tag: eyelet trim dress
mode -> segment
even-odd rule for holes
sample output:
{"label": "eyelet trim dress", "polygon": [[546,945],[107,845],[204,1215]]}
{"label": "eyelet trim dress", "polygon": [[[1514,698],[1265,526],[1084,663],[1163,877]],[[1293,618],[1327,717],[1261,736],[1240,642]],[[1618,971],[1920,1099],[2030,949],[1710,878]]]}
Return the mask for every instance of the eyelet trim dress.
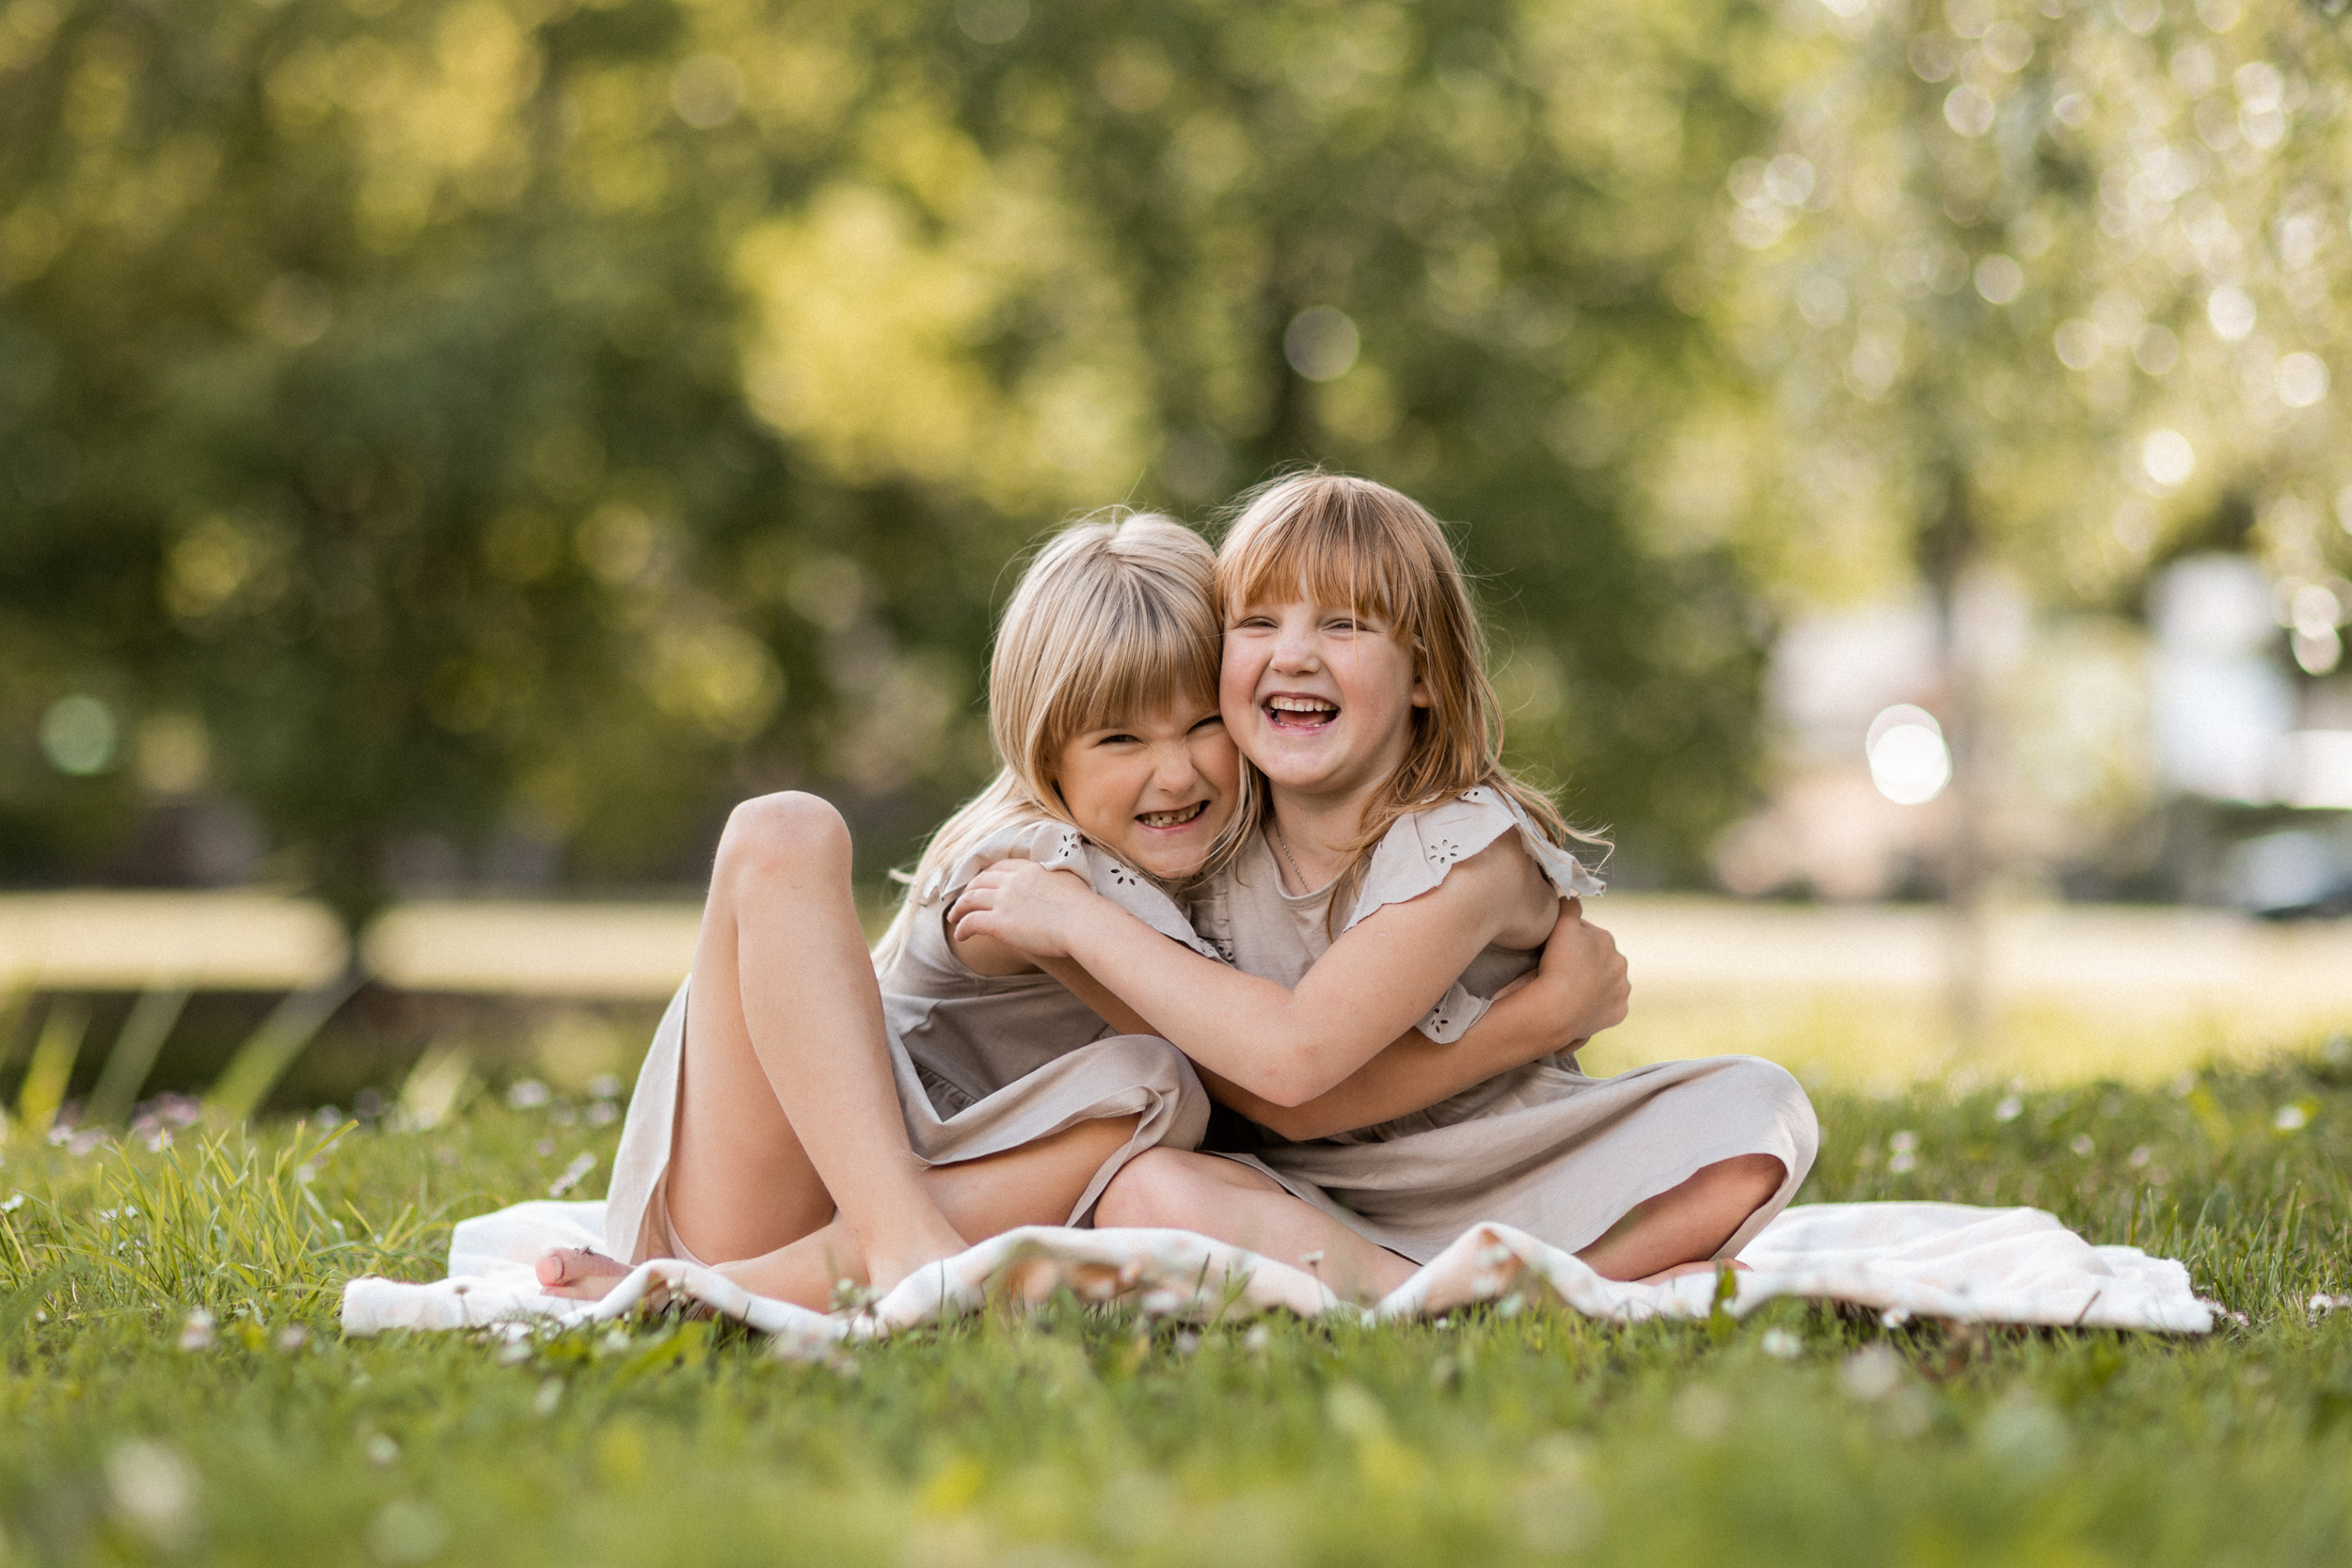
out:
{"label": "eyelet trim dress", "polygon": [[[1775,1195],[1729,1238],[1718,1256],[1732,1257],[1795,1196],[1818,1152],[1818,1125],[1804,1091],[1783,1068],[1756,1057],[1730,1056],[1660,1063],[1602,1080],[1582,1074],[1572,1055],[1559,1054],[1507,1071],[1417,1113],[1328,1138],[1295,1143],[1257,1128],[1254,1148],[1211,1150],[1263,1171],[1289,1191],[1405,1258],[1425,1263],[1478,1221],[1502,1220],[1572,1253],[1594,1243],[1635,1205],[1678,1185],[1704,1166],[1745,1153],[1771,1154],[1787,1172]],[[1452,866],[1512,834],[1563,896],[1596,896],[1603,884],[1497,790],[1483,787],[1397,821],[1375,847],[1342,933],[1381,909],[1440,887]],[[1331,889],[1296,896],[1283,893],[1272,850],[1261,833],[1193,905],[1196,927],[1243,971],[1293,987],[1331,943],[1327,919]],[[1493,994],[1540,961],[1540,951],[1487,947],[1435,1004],[1419,1027],[1438,1045],[1458,1040],[1489,1007]]]}
{"label": "eyelet trim dress", "polygon": [[[1129,1159],[1152,1147],[1194,1148],[1207,1127],[1210,1101],[1188,1060],[1155,1037],[1120,1035],[1046,974],[983,976],[955,956],[943,917],[973,878],[996,860],[1022,859],[1084,875],[1094,889],[1162,933],[1208,958],[1219,957],[1161,889],[1060,822],[1039,819],[995,832],[916,891],[916,914],[905,950],[878,978],[894,1075],[911,1146],[927,1164],[946,1164],[1008,1151],[1092,1119],[1137,1116],[1134,1136],[1099,1166],[1067,1220],[1086,1225],[1101,1192]],[[607,1208],[606,1241],[612,1257],[634,1262],[660,1256],[687,1257],[669,1221],[666,1189],[681,1085],[690,978],[670,1004],[640,1072],[616,1156]]]}

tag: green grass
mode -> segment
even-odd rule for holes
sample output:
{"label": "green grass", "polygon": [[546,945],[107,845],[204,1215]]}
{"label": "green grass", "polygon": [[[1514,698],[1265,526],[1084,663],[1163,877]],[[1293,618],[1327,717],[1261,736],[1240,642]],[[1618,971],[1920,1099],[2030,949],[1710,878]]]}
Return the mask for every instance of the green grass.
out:
{"label": "green grass", "polygon": [[[334,1328],[338,1285],[354,1271],[432,1276],[453,1218],[542,1192],[580,1151],[609,1158],[615,1128],[590,1128],[563,1104],[521,1112],[486,1099],[436,1132],[291,1128],[81,1154],[20,1139],[0,1150],[0,1511],[8,1562],[908,1564],[910,1568],[1069,1568],[1098,1561],[1186,1564],[1483,1562],[2339,1563],[2352,1554],[2352,1310],[2311,1317],[2310,1297],[2352,1289],[2352,1069],[2319,1056],[2256,1073],[2210,1074],[2153,1092],[2097,1084],[2061,1091],[1822,1101],[1826,1145],[1807,1199],[1923,1197],[2046,1206],[2099,1241],[2131,1241],[2189,1260],[2200,1289],[2245,1316],[2208,1339],[1916,1327],[1900,1332],[1789,1302],[1732,1324],[1598,1325],[1543,1310],[1375,1330],[1271,1320],[1193,1332],[1069,1308],[971,1322],[809,1364],[781,1361],[732,1326],[655,1320],[510,1345],[457,1334],[344,1341]],[[207,1348],[182,1348],[197,1307],[215,1317]]]}

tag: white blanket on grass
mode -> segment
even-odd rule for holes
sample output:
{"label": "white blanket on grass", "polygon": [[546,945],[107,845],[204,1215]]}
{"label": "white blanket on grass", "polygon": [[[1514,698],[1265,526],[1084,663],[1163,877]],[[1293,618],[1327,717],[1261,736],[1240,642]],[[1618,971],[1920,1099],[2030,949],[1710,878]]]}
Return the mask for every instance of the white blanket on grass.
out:
{"label": "white blanket on grass", "polygon": [[1041,1303],[1065,1288],[1084,1302],[1129,1304],[1151,1317],[1223,1321],[1281,1307],[1305,1318],[1360,1313],[1378,1321],[1434,1316],[1482,1301],[1554,1302],[1600,1320],[1703,1319],[1719,1307],[1736,1317],[1781,1296],[1847,1303],[1880,1311],[1891,1323],[1920,1316],[1976,1323],[2206,1333],[2216,1308],[2196,1297],[2185,1265],[2125,1246],[2095,1247],[2042,1211],[1899,1202],[1806,1205],[1787,1209],[1746,1247],[1727,1297],[1706,1272],[1655,1286],[1608,1281],[1563,1251],[1502,1224],[1479,1224],[1369,1312],[1342,1302],[1307,1271],[1180,1230],[1026,1227],[1003,1234],[921,1271],[861,1310],[827,1314],[754,1294],[707,1268],[669,1259],[641,1264],[598,1303],[543,1295],[533,1262],[549,1247],[602,1247],[602,1203],[532,1200],[457,1224],[447,1278],[423,1284],[358,1277],[345,1288],[342,1323],[346,1334],[539,1324],[564,1326],[619,1318],[650,1295],[690,1298],[774,1337],[782,1353],[821,1355],[845,1340],[873,1338],[974,1311],[993,1299]]}

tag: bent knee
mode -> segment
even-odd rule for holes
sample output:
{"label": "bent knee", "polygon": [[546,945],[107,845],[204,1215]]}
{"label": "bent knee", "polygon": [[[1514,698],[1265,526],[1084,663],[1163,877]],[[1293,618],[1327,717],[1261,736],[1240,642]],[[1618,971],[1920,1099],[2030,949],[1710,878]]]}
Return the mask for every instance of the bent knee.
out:
{"label": "bent knee", "polygon": [[1192,1158],[1179,1151],[1157,1148],[1142,1151],[1126,1163],[1107,1185],[1097,1204],[1097,1225],[1118,1227],[1181,1227],[1197,1201],[1202,1179],[1192,1167]]}
{"label": "bent knee", "polygon": [[720,872],[740,875],[848,865],[851,845],[849,828],[836,808],[819,797],[801,791],[783,791],[739,802],[730,814],[718,851]]}

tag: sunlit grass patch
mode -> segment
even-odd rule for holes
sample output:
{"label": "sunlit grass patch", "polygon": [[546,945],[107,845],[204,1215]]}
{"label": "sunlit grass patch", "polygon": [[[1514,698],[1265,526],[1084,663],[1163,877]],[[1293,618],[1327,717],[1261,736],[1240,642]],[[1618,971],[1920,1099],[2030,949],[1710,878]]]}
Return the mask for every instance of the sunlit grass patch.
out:
{"label": "sunlit grass patch", "polygon": [[2209,1339],[1907,1326],[1780,1301],[1740,1324],[1602,1325],[1556,1311],[1476,1311],[1382,1329],[1272,1318],[1184,1328],[1060,1304],[1032,1317],[997,1313],[801,1363],[733,1325],[654,1318],[553,1335],[340,1337],[334,1288],[351,1271],[436,1275],[454,1219],[545,1192],[585,1154],[606,1170],[614,1132],[558,1096],[481,1100],[438,1128],[281,1126],[148,1147],[8,1146],[0,1164],[0,1520],[15,1561],[990,1564],[1656,1561],[2323,1562],[2352,1547],[2352,1314],[2312,1304],[2352,1290],[2352,1201],[2340,1174],[2352,1132],[2352,1081],[2317,1054],[2258,1073],[2208,1073],[2149,1091],[2110,1085],[1821,1099],[1825,1148],[1806,1199],[1924,1198],[2048,1207],[2101,1243],[2131,1242],[2188,1259],[2199,1288],[2238,1315]]}

